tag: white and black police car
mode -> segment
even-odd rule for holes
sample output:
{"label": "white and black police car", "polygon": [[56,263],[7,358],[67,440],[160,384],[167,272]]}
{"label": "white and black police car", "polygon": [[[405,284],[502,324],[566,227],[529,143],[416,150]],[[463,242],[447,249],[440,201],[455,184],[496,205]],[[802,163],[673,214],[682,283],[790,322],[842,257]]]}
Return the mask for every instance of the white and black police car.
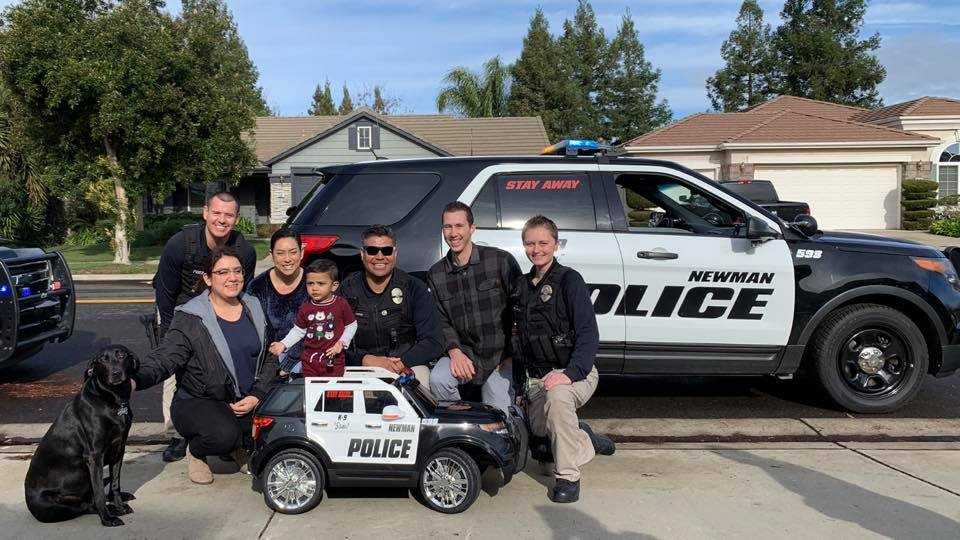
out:
{"label": "white and black police car", "polygon": [[320,501],[325,487],[412,487],[420,502],[441,513],[459,513],[470,507],[480,493],[482,472],[490,466],[500,470],[502,484],[508,483],[514,474],[524,468],[527,452],[527,432],[521,418],[487,405],[462,401],[437,403],[410,374],[399,377],[383,368],[348,367],[343,377],[297,379],[275,387],[255,412],[253,428],[254,449],[250,462],[254,490],[262,492],[267,506],[281,513],[296,514],[312,510]]}
{"label": "white and black police car", "polygon": [[545,214],[561,228],[559,261],[581,272],[590,287],[602,338],[597,364],[603,375],[773,375],[788,379],[801,370],[813,374],[834,402],[851,411],[875,413],[897,410],[916,396],[926,375],[948,376],[960,367],[960,283],[951,255],[921,244],[861,234],[820,231],[810,216],[790,224],[695,172],[671,162],[621,157],[602,152],[590,141],[570,141],[548,148],[543,156],[509,157],[467,157],[375,161],[317,169],[318,185],[290,210],[289,225],[302,236],[308,260],[320,256],[336,260],[343,270],[359,266],[360,232],[371,223],[391,224],[398,237],[398,266],[413,274],[426,271],[446,250],[440,231],[440,213],[447,202],[458,200],[471,205],[477,227],[474,242],[506,249],[528,268],[518,230],[531,215]]}

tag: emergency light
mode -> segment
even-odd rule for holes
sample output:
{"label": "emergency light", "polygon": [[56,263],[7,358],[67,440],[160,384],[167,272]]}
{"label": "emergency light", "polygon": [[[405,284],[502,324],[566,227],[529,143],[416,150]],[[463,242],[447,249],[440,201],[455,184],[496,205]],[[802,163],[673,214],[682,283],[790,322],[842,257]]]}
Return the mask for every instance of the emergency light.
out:
{"label": "emergency light", "polygon": [[8,285],[0,285],[0,298],[8,297],[12,296],[12,291],[10,286]]}
{"label": "emergency light", "polygon": [[611,149],[610,145],[603,144],[595,140],[577,139],[571,139],[569,140],[564,140],[543,149],[540,155],[564,155],[569,156],[588,155],[605,152]]}

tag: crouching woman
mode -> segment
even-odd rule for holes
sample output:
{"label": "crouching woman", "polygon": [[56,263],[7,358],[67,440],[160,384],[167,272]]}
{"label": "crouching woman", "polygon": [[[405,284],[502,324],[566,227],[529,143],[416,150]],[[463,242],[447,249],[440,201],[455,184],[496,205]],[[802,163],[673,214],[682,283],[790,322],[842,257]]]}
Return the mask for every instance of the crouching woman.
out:
{"label": "crouching woman", "polygon": [[230,456],[242,465],[254,410],[278,376],[275,356],[267,354],[265,339],[269,334],[266,320],[259,301],[255,297],[243,294],[244,284],[243,268],[237,253],[230,247],[212,250],[202,269],[206,291],[176,309],[171,325],[158,348],[142,361],[139,371],[133,378],[136,390],[144,390],[175,374],[178,388],[171,407],[172,421],[177,430],[188,442],[188,476],[195,484],[213,483],[213,475],[205,460],[209,456]]}

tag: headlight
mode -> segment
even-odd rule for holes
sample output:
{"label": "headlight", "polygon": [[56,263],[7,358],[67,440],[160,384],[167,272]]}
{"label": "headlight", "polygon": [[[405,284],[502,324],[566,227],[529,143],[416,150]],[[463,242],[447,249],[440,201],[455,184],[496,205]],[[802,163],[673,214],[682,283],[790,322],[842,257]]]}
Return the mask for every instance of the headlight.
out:
{"label": "headlight", "polygon": [[929,258],[911,257],[914,263],[919,267],[926,270],[940,274],[956,289],[960,290],[960,280],[952,264],[949,259],[941,258]]}
{"label": "headlight", "polygon": [[509,431],[506,426],[504,422],[492,422],[494,423],[481,424],[479,427],[485,431],[497,434],[503,436],[509,436]]}

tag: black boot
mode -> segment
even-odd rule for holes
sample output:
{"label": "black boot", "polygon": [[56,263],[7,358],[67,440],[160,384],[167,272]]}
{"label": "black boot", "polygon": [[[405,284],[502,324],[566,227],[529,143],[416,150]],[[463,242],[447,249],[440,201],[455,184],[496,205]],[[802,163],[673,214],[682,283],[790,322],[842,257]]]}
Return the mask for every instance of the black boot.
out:
{"label": "black boot", "polygon": [[605,436],[596,434],[586,422],[580,421],[579,424],[580,429],[587,433],[590,439],[596,454],[608,456],[615,454],[615,443],[609,438]]}
{"label": "black boot", "polygon": [[550,496],[551,500],[556,503],[570,503],[575,502],[579,499],[580,487],[580,481],[573,482],[563,479],[558,478]]}
{"label": "black boot", "polygon": [[552,463],[554,459],[549,438],[545,437],[540,437],[531,435],[529,439],[529,447],[531,454],[531,458],[541,463]]}
{"label": "black boot", "polygon": [[164,462],[173,462],[181,460],[185,457],[187,448],[187,440],[175,437],[174,436],[166,449],[164,450],[162,458]]}

